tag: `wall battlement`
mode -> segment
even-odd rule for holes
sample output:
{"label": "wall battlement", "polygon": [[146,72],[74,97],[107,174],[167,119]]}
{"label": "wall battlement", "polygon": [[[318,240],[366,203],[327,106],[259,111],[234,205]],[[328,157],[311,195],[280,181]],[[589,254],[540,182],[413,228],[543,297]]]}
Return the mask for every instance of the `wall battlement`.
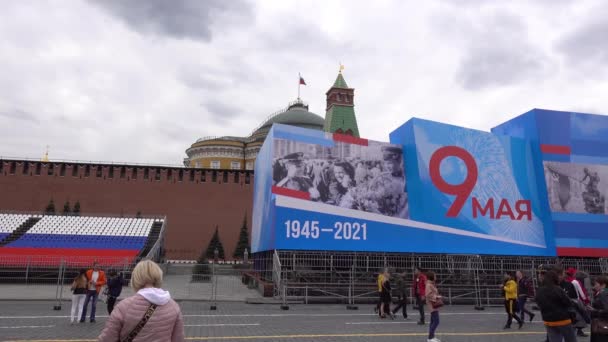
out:
{"label": "wall battlement", "polygon": [[2,159],[0,166],[0,211],[15,211],[42,212],[52,198],[59,213],[68,200],[72,206],[78,200],[83,214],[94,214],[98,213],[131,216],[139,212],[143,215],[165,215],[167,219],[167,229],[165,237],[165,247],[168,259],[197,259],[206,248],[217,225],[227,259],[231,259],[244,217],[251,223],[253,171],[204,169],[148,165],[102,164],[79,162],[48,162],[13,159]]}

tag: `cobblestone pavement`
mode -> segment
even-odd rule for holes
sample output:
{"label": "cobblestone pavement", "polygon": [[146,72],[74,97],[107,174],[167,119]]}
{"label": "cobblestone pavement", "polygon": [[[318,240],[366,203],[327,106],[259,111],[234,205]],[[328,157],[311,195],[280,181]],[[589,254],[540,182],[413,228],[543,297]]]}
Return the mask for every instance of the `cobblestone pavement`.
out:
{"label": "cobblestone pavement", "polygon": [[[188,340],[203,341],[323,341],[373,341],[377,342],[402,341],[426,341],[427,326],[416,325],[418,314],[410,311],[410,320],[405,320],[400,316],[394,320],[381,320],[374,314],[372,305],[361,305],[358,310],[348,310],[342,305],[291,305],[288,311],[282,311],[278,305],[255,305],[240,303],[218,303],[217,311],[211,311],[208,302],[180,302],[186,325],[185,329]],[[0,341],[94,341],[103,327],[107,317],[105,308],[101,302],[98,308],[97,323],[82,323],[70,325],[68,316],[70,307],[64,304],[61,311],[52,311],[53,302],[17,302],[0,301]],[[537,317],[533,323],[527,323],[521,331],[516,328],[506,331],[502,330],[506,318],[504,312],[498,308],[488,308],[484,311],[475,311],[469,306],[445,307],[441,314],[441,322],[437,336],[443,341],[523,341],[539,342],[544,340],[544,328]]]}

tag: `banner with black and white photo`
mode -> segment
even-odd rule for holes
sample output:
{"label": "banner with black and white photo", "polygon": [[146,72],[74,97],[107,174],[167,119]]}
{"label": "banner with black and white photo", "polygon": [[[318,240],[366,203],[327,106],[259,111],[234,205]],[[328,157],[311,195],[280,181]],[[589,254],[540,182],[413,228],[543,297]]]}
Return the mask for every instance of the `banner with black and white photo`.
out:
{"label": "banner with black and white photo", "polygon": [[606,201],[606,197],[608,193],[608,165],[581,164],[544,161],[544,170],[550,206],[553,212],[603,214],[607,214]]}

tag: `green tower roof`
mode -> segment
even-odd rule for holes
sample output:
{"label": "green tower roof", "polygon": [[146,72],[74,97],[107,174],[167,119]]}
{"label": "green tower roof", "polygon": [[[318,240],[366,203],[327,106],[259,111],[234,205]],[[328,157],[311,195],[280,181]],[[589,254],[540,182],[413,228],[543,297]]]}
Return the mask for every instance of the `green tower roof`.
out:
{"label": "green tower roof", "polygon": [[339,73],[333,85],[334,88],[342,88],[347,89],[349,88],[343,77],[341,73]]}
{"label": "green tower roof", "polygon": [[354,137],[359,137],[359,133],[354,108],[350,106],[332,105],[330,109],[327,111],[326,116],[324,130],[328,132],[334,132],[339,129],[345,132],[350,129]]}

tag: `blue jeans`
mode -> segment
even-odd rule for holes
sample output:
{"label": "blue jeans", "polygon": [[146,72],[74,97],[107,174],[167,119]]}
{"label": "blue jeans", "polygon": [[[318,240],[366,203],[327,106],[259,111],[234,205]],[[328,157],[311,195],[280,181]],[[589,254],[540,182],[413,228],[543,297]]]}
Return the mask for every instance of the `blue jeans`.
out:
{"label": "blue jeans", "polygon": [[439,312],[437,311],[433,311],[435,312],[431,312],[431,317],[429,329],[429,335],[428,339],[433,339],[435,336],[435,331],[438,326],[440,322],[439,317]]}
{"label": "blue jeans", "polygon": [[523,295],[519,296],[517,301],[520,314],[520,318],[524,321],[525,321],[525,314],[528,314],[531,319],[534,315],[535,314],[526,309],[527,296]]}
{"label": "blue jeans", "polygon": [[574,327],[570,324],[565,326],[561,326],[553,327],[546,326],[547,333],[549,342],[576,342],[577,340]]}
{"label": "blue jeans", "polygon": [[82,315],[80,321],[83,322],[86,320],[87,310],[89,302],[92,297],[92,303],[90,320],[93,321],[95,320],[96,307],[98,296],[97,291],[95,290],[87,290],[86,298],[85,299],[84,306],[82,311]]}

